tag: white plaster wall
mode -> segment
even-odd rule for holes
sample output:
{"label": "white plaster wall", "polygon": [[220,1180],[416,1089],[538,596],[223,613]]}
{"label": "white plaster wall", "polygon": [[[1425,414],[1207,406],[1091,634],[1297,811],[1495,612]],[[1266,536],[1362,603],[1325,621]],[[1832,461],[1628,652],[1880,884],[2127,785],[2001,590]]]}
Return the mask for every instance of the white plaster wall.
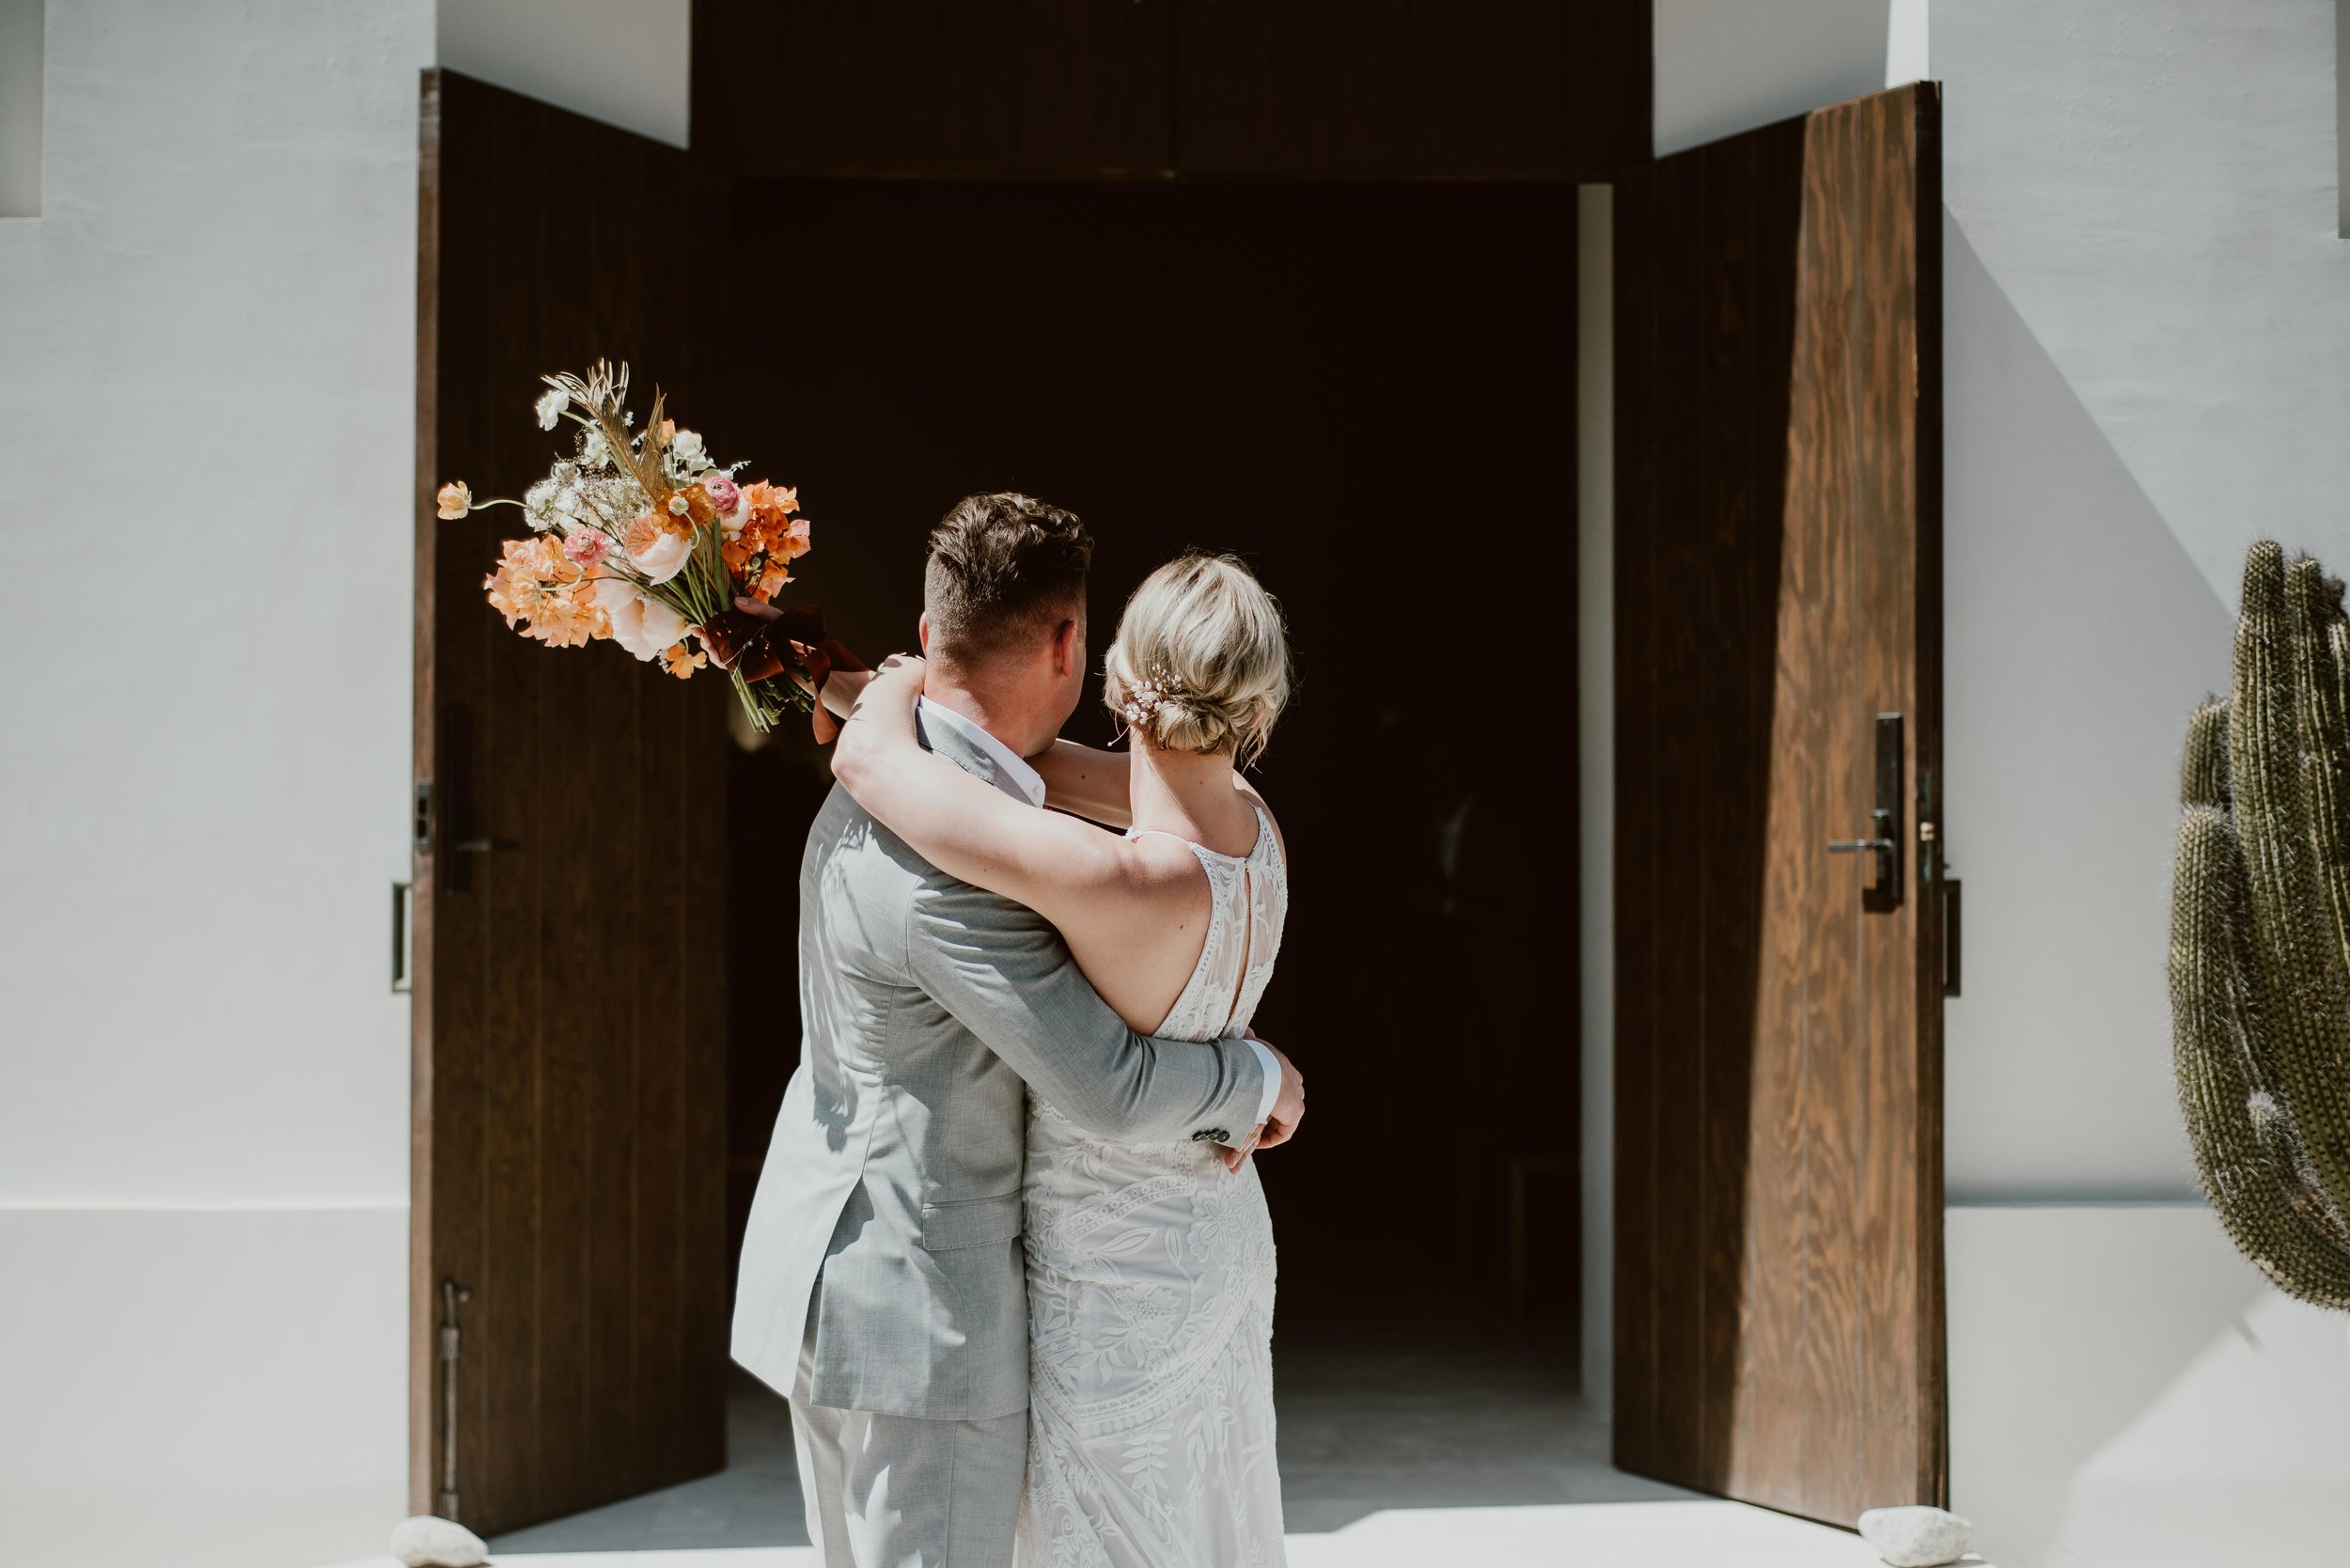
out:
{"label": "white plaster wall", "polygon": [[1927,0],[1653,0],[1653,150],[1661,156],[1904,82],[1926,77]]}
{"label": "white plaster wall", "polygon": [[2199,1206],[2003,1207],[1954,1208],[1949,1221],[1953,1507],[1977,1521],[1979,1549],[2000,1568],[2202,1568],[2340,1561],[2350,1518],[2350,1323],[2278,1294],[2236,1258],[2224,1235]]}
{"label": "white plaster wall", "polygon": [[377,1548],[403,1503],[407,1004],[389,991],[389,886],[406,873],[417,71],[431,60],[431,0],[323,6],[297,0],[50,0],[42,215],[0,223],[0,525],[11,568],[0,727],[0,1508],[11,1560],[46,1564],[293,1564]]}
{"label": "white plaster wall", "polygon": [[2333,0],[2219,8],[2190,0],[1974,0],[1933,11],[1933,62],[1946,83],[1950,846],[1967,888],[1968,995],[1950,1009],[1950,1179],[1953,1197],[2188,1196],[2192,1182],[2170,1098],[2163,973],[2176,763],[2183,717],[2203,690],[2225,683],[2234,580],[2246,543],[2265,532],[2350,564],[2350,251],[2334,233]]}
{"label": "white plaster wall", "polygon": [[494,84],[678,147],[689,145],[691,0],[438,0],[438,63]]}
{"label": "white plaster wall", "polygon": [[[2197,1568],[2212,1562],[2331,1561],[2350,1524],[2350,1347],[2342,1320],[2295,1306],[2264,1286],[2198,1202],[2171,1094],[2164,969],[2178,745],[2192,702],[2226,682],[2235,576],[2245,545],[2263,533],[2350,561],[2350,249],[2336,235],[2334,4],[2318,0],[2229,8],[2184,0],[1969,0],[1933,8],[1930,57],[1945,89],[1948,819],[1951,864],[1967,884],[1966,994],[1947,1009],[1953,1492],[2002,1568]],[[2153,1206],[2075,1206],[2084,1200],[2135,1200]]]}

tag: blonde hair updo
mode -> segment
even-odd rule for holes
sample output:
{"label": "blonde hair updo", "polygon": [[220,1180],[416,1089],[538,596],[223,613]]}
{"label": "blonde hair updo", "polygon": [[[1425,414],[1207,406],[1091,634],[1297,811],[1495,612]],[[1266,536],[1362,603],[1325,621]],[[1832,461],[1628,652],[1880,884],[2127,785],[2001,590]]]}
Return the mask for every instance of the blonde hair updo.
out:
{"label": "blonde hair updo", "polygon": [[1144,740],[1163,749],[1205,754],[1232,750],[1235,766],[1246,767],[1261,752],[1290,692],[1292,677],[1286,627],[1277,603],[1238,557],[1190,553],[1170,561],[1151,574],[1131,596],[1104,660],[1104,703]]}

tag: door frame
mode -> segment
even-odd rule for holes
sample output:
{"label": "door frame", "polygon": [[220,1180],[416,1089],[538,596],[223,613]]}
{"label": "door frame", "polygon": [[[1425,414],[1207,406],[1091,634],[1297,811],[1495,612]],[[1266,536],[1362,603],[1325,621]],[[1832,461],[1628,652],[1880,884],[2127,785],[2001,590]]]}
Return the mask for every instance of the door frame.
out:
{"label": "door frame", "polygon": [[[409,1501],[414,1512],[433,1513],[440,1479],[434,1468],[440,1361],[440,1284],[432,1260],[431,1151],[434,855],[420,838],[412,870],[412,994],[410,1284],[408,1409]],[[422,103],[416,336],[415,552],[412,752],[418,784],[433,777],[437,697],[432,644],[438,609],[435,593],[439,535],[432,498],[442,470],[433,445],[440,357],[437,253],[439,245],[438,93],[429,71]],[[1940,442],[1920,447],[1919,527],[1922,538],[1930,525],[1938,560],[1941,499]],[[1938,286],[1939,268],[1922,265],[1928,244],[1939,256],[1938,158],[1933,200],[1921,194],[1920,257],[1920,319],[1939,321],[1939,297],[1924,297],[1928,278]],[[1936,1158],[1930,1175],[1921,1174],[1919,1200],[1935,1215],[1933,1344],[1941,1351],[1940,1168]],[[1941,388],[1938,355],[1921,367],[1919,386],[1920,427],[1941,428]],[[1939,1128],[1940,1009],[1938,993],[1930,1000],[1920,987],[1920,1033],[1932,1012],[1933,1121]],[[1610,1192],[1621,1189],[1623,1161],[1619,1140],[1610,1139]],[[1066,177],[1071,183],[1120,183],[1134,176],[1109,173]],[[1936,1365],[1940,1419],[1947,1419],[1947,1368]],[[1622,583],[1611,583],[1608,595],[1615,619],[1624,611]],[[1615,1050],[1616,1040],[1586,1037],[1579,1050]],[[1620,1347],[1625,1325],[1621,1311],[1611,1312],[1610,1338]],[[1581,767],[1615,767],[1611,754],[1581,759]],[[1947,1497],[1947,1442],[1938,1490]],[[1613,350],[1620,361],[1628,346],[1618,339]],[[1560,180],[1567,188],[1601,181]],[[1624,469],[1618,457],[1618,496]],[[1939,667],[1933,687],[1938,710]],[[1937,710],[1930,732],[1940,733]],[[1586,1231],[1586,1248],[1598,1239]]]}

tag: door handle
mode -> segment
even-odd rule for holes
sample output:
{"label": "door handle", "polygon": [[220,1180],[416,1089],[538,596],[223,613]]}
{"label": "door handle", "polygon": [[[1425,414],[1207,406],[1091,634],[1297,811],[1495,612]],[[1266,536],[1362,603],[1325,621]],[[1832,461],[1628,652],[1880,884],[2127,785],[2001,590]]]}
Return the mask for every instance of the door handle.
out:
{"label": "door handle", "polygon": [[1903,808],[1904,766],[1902,713],[1880,713],[1875,719],[1875,804],[1871,812],[1870,838],[1830,840],[1826,846],[1830,853],[1866,853],[1875,856],[1874,882],[1864,891],[1864,908],[1875,913],[1899,908],[1903,899]]}
{"label": "door handle", "polygon": [[419,850],[429,849],[436,836],[446,853],[439,868],[441,884],[452,894],[471,891],[471,856],[517,852],[523,848],[517,840],[485,832],[476,821],[473,734],[469,712],[461,704],[451,704],[443,709],[436,762],[439,782],[423,781],[418,786],[416,815]]}

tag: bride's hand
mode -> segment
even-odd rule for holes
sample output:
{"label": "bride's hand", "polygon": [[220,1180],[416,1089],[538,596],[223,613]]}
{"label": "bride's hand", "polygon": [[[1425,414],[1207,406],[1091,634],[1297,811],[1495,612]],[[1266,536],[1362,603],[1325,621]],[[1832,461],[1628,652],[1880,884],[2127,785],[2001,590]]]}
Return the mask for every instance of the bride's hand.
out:
{"label": "bride's hand", "polygon": [[866,688],[866,693],[879,699],[901,702],[910,707],[920,695],[924,687],[927,669],[926,660],[917,655],[896,653],[884,660]]}

